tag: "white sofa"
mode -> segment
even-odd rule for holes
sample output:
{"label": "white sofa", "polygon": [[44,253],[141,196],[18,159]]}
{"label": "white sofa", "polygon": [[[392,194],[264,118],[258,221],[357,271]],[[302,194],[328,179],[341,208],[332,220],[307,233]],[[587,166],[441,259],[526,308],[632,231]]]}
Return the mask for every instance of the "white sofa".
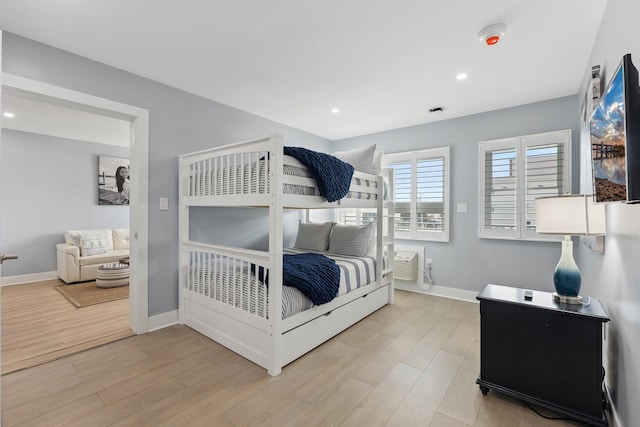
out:
{"label": "white sofa", "polygon": [[122,258],[129,256],[129,229],[103,229],[69,230],[64,233],[65,243],[56,244],[57,256],[57,275],[66,283],[72,283],[95,280],[98,267],[103,264],[117,261]]}

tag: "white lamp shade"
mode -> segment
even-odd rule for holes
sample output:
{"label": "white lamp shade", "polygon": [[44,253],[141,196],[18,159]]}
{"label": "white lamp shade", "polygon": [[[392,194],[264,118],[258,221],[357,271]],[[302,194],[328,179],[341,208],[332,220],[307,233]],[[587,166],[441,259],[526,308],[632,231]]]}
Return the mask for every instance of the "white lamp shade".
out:
{"label": "white lamp shade", "polygon": [[578,235],[601,235],[605,234],[606,227],[605,222],[605,208],[604,204],[595,204],[591,195],[562,195],[564,196],[542,197],[536,199],[536,232],[543,234]]}

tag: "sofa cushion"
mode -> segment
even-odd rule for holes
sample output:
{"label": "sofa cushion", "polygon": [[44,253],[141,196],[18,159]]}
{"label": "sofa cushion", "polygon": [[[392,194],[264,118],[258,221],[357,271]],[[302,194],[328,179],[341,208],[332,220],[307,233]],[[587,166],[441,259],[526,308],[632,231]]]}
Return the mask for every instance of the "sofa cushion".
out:
{"label": "sofa cushion", "polygon": [[129,240],[129,228],[122,228],[120,229],[112,229],[113,241],[113,250],[129,249],[130,245]]}
{"label": "sofa cushion", "polygon": [[108,252],[107,245],[104,233],[100,232],[95,232],[93,233],[86,233],[80,234],[80,250],[82,256],[88,256],[95,255]]}
{"label": "sofa cushion", "polygon": [[124,249],[122,250],[115,250],[100,254],[88,256],[83,256],[79,258],[79,263],[82,267],[86,266],[95,265],[119,261],[119,259],[129,256],[129,249]]}

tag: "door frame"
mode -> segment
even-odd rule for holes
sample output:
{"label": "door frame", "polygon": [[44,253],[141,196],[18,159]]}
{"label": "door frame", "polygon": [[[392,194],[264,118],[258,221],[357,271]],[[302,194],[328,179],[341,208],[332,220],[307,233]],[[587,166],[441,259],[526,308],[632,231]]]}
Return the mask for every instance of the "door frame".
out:
{"label": "door frame", "polygon": [[15,92],[84,111],[128,121],[130,122],[131,201],[130,206],[130,260],[131,264],[129,294],[129,325],[135,334],[147,333],[149,328],[148,309],[148,192],[149,158],[149,110],[55,86],[3,72],[0,81],[2,89],[8,88]]}

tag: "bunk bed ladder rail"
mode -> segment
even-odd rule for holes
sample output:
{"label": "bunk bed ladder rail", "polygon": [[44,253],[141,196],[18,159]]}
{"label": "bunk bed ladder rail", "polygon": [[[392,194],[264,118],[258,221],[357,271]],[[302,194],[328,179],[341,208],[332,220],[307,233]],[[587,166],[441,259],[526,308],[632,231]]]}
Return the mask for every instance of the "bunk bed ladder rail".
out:
{"label": "bunk bed ladder rail", "polygon": [[283,277],[282,265],[283,243],[283,218],[284,214],[283,195],[283,141],[281,136],[271,136],[271,167],[269,173],[269,179],[272,184],[269,203],[269,265],[273,267],[271,271],[270,283],[278,285],[268,286],[269,302],[268,307],[270,332],[273,337],[271,343],[272,347],[269,356],[267,370],[270,375],[275,376],[279,374],[284,364],[283,334],[282,309]]}
{"label": "bunk bed ladder rail", "polygon": [[393,169],[384,169],[381,176],[377,177],[378,183],[378,188],[383,189],[385,177],[387,181],[389,192],[386,198],[380,196],[377,201],[377,209],[378,213],[377,230],[378,236],[383,236],[382,239],[378,239],[376,251],[376,261],[378,266],[376,279],[380,285],[389,284],[389,304],[393,303],[394,295],[394,277],[393,273],[394,265],[394,234],[395,226],[394,222],[395,210],[393,199],[394,178]]}

